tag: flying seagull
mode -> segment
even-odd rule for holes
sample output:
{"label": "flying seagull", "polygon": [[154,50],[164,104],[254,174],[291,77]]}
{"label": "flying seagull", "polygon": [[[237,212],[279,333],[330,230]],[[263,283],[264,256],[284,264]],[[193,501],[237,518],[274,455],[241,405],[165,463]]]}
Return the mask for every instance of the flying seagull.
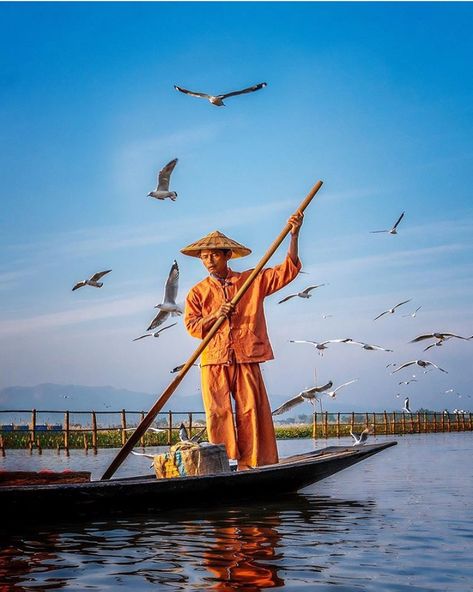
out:
{"label": "flying seagull", "polygon": [[450,333],[444,332],[446,333],[434,332],[436,333],[425,334],[419,335],[409,342],[412,343],[416,343],[428,339],[436,339],[441,341],[453,338],[457,338],[463,340],[470,340],[472,337],[464,337],[456,334]]}
{"label": "flying seagull", "polygon": [[292,398],[284,403],[282,405],[272,412],[272,415],[280,415],[288,411],[302,402],[306,401],[315,407],[316,402],[319,400],[317,394],[318,394],[332,387],[334,382],[330,381],[328,383],[322,386],[318,387],[313,387],[306,389],[302,391],[296,396]]}
{"label": "flying seagull", "polygon": [[406,315],[403,315],[403,318],[408,317],[415,318],[417,313],[422,307],[423,306],[419,306],[414,312]]}
{"label": "flying seagull", "polygon": [[392,228],[388,230],[384,230],[370,231],[372,233],[389,233],[394,235],[397,234],[397,227],[404,216],[405,212],[402,212],[402,213]]}
{"label": "flying seagull", "polygon": [[435,347],[443,346],[445,342],[449,340],[449,338],[445,338],[447,339],[440,340],[429,345],[425,348],[423,350],[424,352],[427,351],[432,348]]}
{"label": "flying seagull", "polygon": [[332,343],[343,343],[347,341],[347,339],[335,339],[333,340],[327,340],[322,342],[318,342],[307,340],[290,340],[290,343],[306,343],[315,347],[318,351],[320,355],[323,355],[323,350],[327,349],[327,344]]}
{"label": "flying seagull", "polygon": [[350,425],[350,435],[353,437],[354,441],[353,446],[358,445],[364,444],[370,434],[370,428],[366,427],[361,433],[357,434],[352,432],[352,428]]}
{"label": "flying seagull", "polygon": [[173,171],[179,159],[175,158],[167,164],[159,171],[157,179],[157,185],[156,189],[148,193],[148,197],[152,197],[157,199],[162,200],[169,198],[173,201],[175,201],[177,197],[177,193],[174,191],[169,191],[170,178]]}
{"label": "flying seagull", "polygon": [[388,313],[393,314],[397,308],[404,304],[408,303],[412,299],[408,299],[410,300],[403,301],[397,304],[393,307],[384,311],[376,317],[375,316],[374,320],[380,319],[379,318]]}
{"label": "flying seagull", "polygon": [[167,280],[165,286],[164,298],[162,303],[154,306],[160,310],[147,329],[147,331],[151,331],[166,321],[170,314],[173,316],[177,316],[183,313],[177,305],[175,301],[177,296],[179,275],[179,268],[176,260],[174,260]]}
{"label": "flying seagull", "polygon": [[155,332],[149,333],[147,333],[139,337],[132,340],[133,341],[141,340],[142,339],[148,337],[159,337],[159,336],[161,332],[176,325],[178,323],[174,323],[172,324],[162,328]]}
{"label": "flying seagull", "polygon": [[267,86],[267,82],[263,82],[241,90],[235,91],[228,93],[217,95],[211,95],[206,93],[191,91],[178,86],[174,84],[174,88],[178,91],[183,93],[194,97],[207,99],[210,103],[218,107],[226,105],[223,100],[231,97],[243,94],[254,92],[263,88]]}
{"label": "flying seagull", "polygon": [[397,384],[399,385],[403,385],[401,384],[407,385],[411,383],[412,382],[417,382],[417,379],[414,378],[406,381],[401,381]]}
{"label": "flying seagull", "polygon": [[98,281],[105,275],[111,272],[113,270],[107,270],[105,271],[97,272],[88,279],[87,280],[83,280],[75,284],[71,291],[77,290],[77,289],[87,285],[93,287],[100,288],[103,286],[103,282]]}
{"label": "flying seagull", "polygon": [[194,442],[199,443],[201,438],[205,432],[206,431],[206,427],[205,427],[192,437],[189,437],[189,435],[184,423],[181,423],[179,429],[179,438],[181,442]]}
{"label": "flying seagull", "polygon": [[309,292],[314,289],[324,286],[326,284],[322,284],[318,285],[310,286],[309,287],[300,292],[293,294],[287,296],[278,302],[278,304],[280,304],[287,301],[292,298],[297,297],[308,299],[312,296]]}
{"label": "flying seagull", "polygon": [[407,398],[404,401],[404,406],[402,411],[406,413],[411,414],[412,413],[409,406],[409,397],[405,397]]}
{"label": "flying seagull", "polygon": [[331,398],[334,399],[336,398],[336,394],[338,390],[344,387],[357,381],[358,381],[358,379],[354,379],[342,384],[332,391],[325,392],[324,394],[325,394]]}
{"label": "flying seagull", "polygon": [[[393,374],[408,366],[415,364],[425,369],[428,366],[432,366],[437,369],[445,373],[449,373],[447,371],[441,368],[435,364],[429,361],[418,360],[414,360],[405,363],[400,366],[390,374]],[[425,373],[428,370],[424,370]]]}
{"label": "flying seagull", "polygon": [[363,349],[371,351],[372,350],[376,350],[389,352],[393,352],[393,350],[385,348],[372,344],[368,344],[363,342],[359,342],[349,338],[344,340],[343,341],[343,342],[349,344],[358,345],[362,347]]}

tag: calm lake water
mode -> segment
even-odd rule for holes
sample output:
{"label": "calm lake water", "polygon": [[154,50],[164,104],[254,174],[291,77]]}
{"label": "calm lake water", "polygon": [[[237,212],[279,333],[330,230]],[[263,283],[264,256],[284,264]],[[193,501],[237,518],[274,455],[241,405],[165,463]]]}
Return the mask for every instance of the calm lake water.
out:
{"label": "calm lake water", "polygon": [[[432,590],[465,592],[473,588],[473,433],[411,435],[398,437],[398,445],[312,486],[295,495],[279,500],[268,491],[268,504],[210,510],[206,509],[166,512],[143,516],[139,508],[125,519],[84,521],[1,534],[0,565],[0,590],[127,590],[185,590],[252,591],[273,588],[295,591],[302,590],[371,591]],[[72,468],[91,471],[98,478],[115,454],[111,451],[100,451],[96,457],[75,450],[69,458],[51,453],[30,456],[22,451],[7,451],[7,457],[0,460],[0,469]],[[281,456],[314,449],[310,440],[279,441]],[[148,470],[149,460],[131,457],[120,474],[142,474]],[[327,443],[319,441],[315,446],[324,447]],[[349,444],[348,440],[340,439],[340,444]]]}

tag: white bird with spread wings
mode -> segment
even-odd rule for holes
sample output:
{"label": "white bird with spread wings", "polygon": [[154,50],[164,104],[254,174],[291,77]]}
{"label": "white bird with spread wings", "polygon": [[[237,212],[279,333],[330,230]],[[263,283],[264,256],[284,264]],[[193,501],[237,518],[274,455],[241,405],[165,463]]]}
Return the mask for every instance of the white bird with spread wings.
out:
{"label": "white bird with spread wings", "polygon": [[369,232],[374,233],[389,233],[393,235],[397,234],[397,227],[401,221],[404,216],[405,212],[402,212],[402,213],[394,225],[391,229],[372,231]]}
{"label": "white bird with spread wings", "polygon": [[319,284],[321,285],[316,285],[307,287],[307,288],[300,292],[289,295],[284,298],[277,303],[280,304],[285,302],[295,297],[299,297],[305,299],[307,299],[311,297],[310,291],[323,286],[326,284]]}
{"label": "white bird with spread wings", "polygon": [[290,340],[290,343],[303,343],[311,345],[316,348],[316,349],[321,357],[323,354],[323,350],[327,349],[327,345],[331,343],[344,343],[350,340],[346,339],[339,339],[327,340],[322,342],[318,342],[309,340]]}
{"label": "white bird with spread wings", "polygon": [[148,197],[152,197],[159,200],[163,200],[167,198],[172,199],[170,200],[175,201],[177,197],[177,192],[169,190],[170,180],[171,175],[179,159],[175,158],[163,167],[158,174],[157,183],[156,189],[148,193]]}
{"label": "white bird with spread wings", "polygon": [[180,92],[197,98],[203,98],[208,100],[212,105],[220,107],[221,106],[226,106],[223,100],[231,97],[254,92],[259,90],[267,86],[267,82],[263,82],[244,89],[223,94],[215,95],[211,95],[207,93],[192,91],[185,89],[185,88],[174,85],[175,89]]}
{"label": "white bird with spread wings", "polygon": [[182,310],[176,303],[177,294],[178,292],[179,268],[176,260],[174,260],[167,281],[166,280],[163,302],[154,306],[160,310],[147,329],[147,331],[151,331],[166,321],[170,315],[177,316],[182,314]]}
{"label": "white bird with spread wings", "polygon": [[424,373],[428,372],[425,369],[427,366],[431,366],[445,373],[449,373],[447,371],[441,368],[435,364],[429,361],[419,360],[414,360],[405,363],[401,365],[392,372],[390,373],[393,374],[401,370],[406,367],[416,364],[421,367],[424,368]]}
{"label": "white bird with spread wings", "polygon": [[174,323],[172,324],[162,328],[155,332],[147,333],[139,337],[132,340],[133,341],[141,340],[142,339],[148,337],[153,337],[157,338],[159,337],[161,332],[176,325],[178,323]]}
{"label": "white bird with spread wings", "polygon": [[305,401],[309,402],[315,409],[315,404],[319,399],[317,395],[328,389],[329,389],[333,386],[333,382],[329,381],[328,383],[323,386],[317,387],[313,387],[306,389],[302,391],[296,396],[292,398],[284,403],[282,405],[272,412],[272,415],[279,415],[284,413],[290,410],[294,407]]}
{"label": "white bird with spread wings", "polygon": [[83,280],[75,284],[71,291],[74,291],[86,285],[98,288],[100,288],[103,286],[103,282],[98,281],[105,275],[111,272],[113,270],[107,270],[105,271],[97,272],[88,279],[87,280]]}
{"label": "white bird with spread wings", "polygon": [[391,308],[386,310],[381,313],[376,317],[372,320],[376,320],[386,314],[393,314],[397,308],[411,301],[411,299],[405,301],[403,301],[397,304]]}

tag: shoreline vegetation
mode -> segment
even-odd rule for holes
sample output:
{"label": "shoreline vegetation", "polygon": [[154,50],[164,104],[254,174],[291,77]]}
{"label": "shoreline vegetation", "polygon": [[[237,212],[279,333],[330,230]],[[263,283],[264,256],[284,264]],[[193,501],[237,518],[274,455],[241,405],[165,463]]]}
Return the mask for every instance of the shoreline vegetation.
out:
{"label": "shoreline vegetation", "polygon": [[[408,414],[396,412],[368,413],[336,413],[320,412],[304,417],[305,421],[274,424],[277,440],[302,438],[321,439],[346,437],[350,435],[350,430],[355,433],[360,432],[366,427],[370,427],[372,435],[397,435],[423,433],[473,431],[473,412],[453,413],[428,411]],[[65,412],[62,424],[42,424],[37,421],[43,412],[32,410],[28,424],[0,424],[0,454],[5,456],[8,449],[23,449],[40,453],[44,448],[67,452],[72,449],[92,450],[95,454],[99,449],[122,447],[145,413],[139,412],[138,422],[136,416],[137,412],[113,412],[120,417],[120,423],[116,425],[99,426],[96,412],[89,412],[90,421],[83,424],[71,422],[71,412]],[[177,442],[180,423],[184,423],[192,436],[204,427],[203,413],[178,413],[168,412],[160,417],[156,423],[156,431],[149,431],[139,440],[139,447],[168,446]],[[85,416],[87,412],[81,412],[76,415]],[[130,422],[131,415],[135,415],[134,419]]]}

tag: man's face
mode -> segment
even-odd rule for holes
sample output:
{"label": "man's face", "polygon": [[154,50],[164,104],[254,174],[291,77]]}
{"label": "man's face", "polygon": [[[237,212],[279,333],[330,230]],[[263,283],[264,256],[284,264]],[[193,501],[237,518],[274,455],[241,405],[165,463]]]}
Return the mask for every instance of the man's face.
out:
{"label": "man's face", "polygon": [[228,267],[227,268],[227,263],[231,256],[231,251],[227,252],[219,249],[207,249],[200,252],[200,257],[204,265],[209,273],[224,277],[226,275]]}

